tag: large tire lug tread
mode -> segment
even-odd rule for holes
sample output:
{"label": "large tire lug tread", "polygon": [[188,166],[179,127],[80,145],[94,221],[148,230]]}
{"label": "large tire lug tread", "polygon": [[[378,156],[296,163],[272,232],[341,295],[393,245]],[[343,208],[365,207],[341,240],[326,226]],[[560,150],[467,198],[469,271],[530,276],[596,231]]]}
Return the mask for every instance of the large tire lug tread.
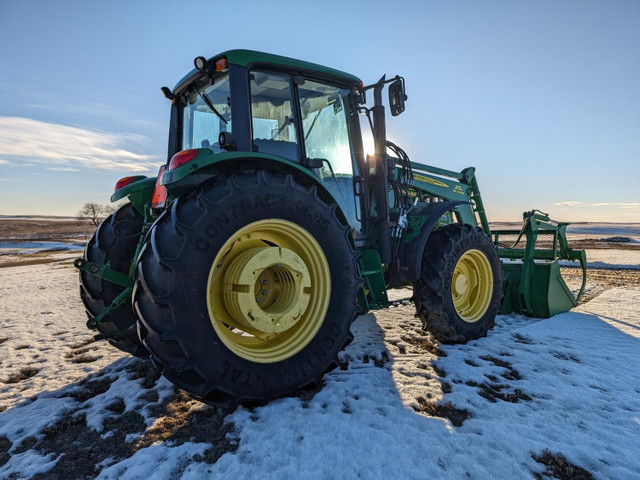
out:
{"label": "large tire lug tread", "polygon": [[[337,353],[354,339],[348,328],[361,309],[355,300],[362,280],[357,273],[358,254],[353,247],[348,226],[341,223],[337,208],[321,199],[315,186],[304,186],[292,176],[260,170],[218,177],[204,184],[196,191],[177,200],[172,207],[154,226],[139,262],[134,301],[139,317],[141,336],[154,361],[162,366],[167,378],[196,398],[221,407],[233,408],[239,404],[262,404],[274,398],[293,394],[310,383],[320,384],[322,375],[337,366]],[[258,364],[236,356],[221,342],[211,325],[206,308],[194,303],[202,302],[210,265],[193,255],[194,242],[204,235],[204,229],[213,223],[217,215],[224,215],[225,222],[235,225],[242,222],[250,223],[254,218],[280,216],[291,221],[302,216],[303,212],[290,212],[292,203],[285,203],[292,199],[301,202],[327,219],[331,240],[317,240],[327,244],[332,280],[343,284],[336,285],[329,304],[329,311],[319,332],[309,345],[292,357],[272,364]],[[284,209],[260,204],[258,199],[267,194]],[[231,207],[239,208],[249,204],[248,219],[241,219],[239,213],[233,213]],[[234,229],[224,234],[224,240],[206,238],[213,244],[221,244],[238,228],[219,226]],[[166,246],[181,238],[185,241],[181,248],[168,251]],[[167,292],[148,276],[160,276],[160,283],[171,286]],[[321,354],[321,341],[326,342],[329,355]],[[300,223],[304,228],[320,230],[316,225]],[[332,247],[334,243],[343,244],[340,248]],[[161,276],[158,269],[161,264],[164,268]],[[321,357],[317,363],[313,355]]]}
{"label": "large tire lug tread", "polygon": [[[452,224],[434,231],[429,238],[422,261],[421,278],[414,283],[414,293],[413,297],[416,308],[416,315],[421,321],[424,329],[431,332],[437,339],[444,343],[462,343],[485,336],[488,330],[493,327],[495,317],[499,311],[502,298],[501,266],[497,252],[488,237],[478,228],[461,224]],[[490,303],[482,318],[474,323],[468,323],[461,319],[454,308],[451,298],[451,280],[456,263],[464,251],[477,249],[484,253],[490,264],[493,277],[493,284]]]}
{"label": "large tire lug tread", "polygon": [[[86,260],[101,264],[110,263],[111,268],[126,275],[130,273],[131,264],[139,238],[136,233],[141,230],[143,218],[131,204],[126,204],[104,220],[99,226],[85,248],[84,256]],[[80,272],[80,296],[89,318],[96,316],[106,307],[122,292],[124,288],[101,278],[89,274],[85,272]],[[119,331],[128,329],[136,323],[136,317],[130,304],[123,304],[102,320],[98,330],[106,335]],[[147,357],[148,353],[137,336],[136,329],[131,329],[125,336],[115,339],[109,339],[109,343],[119,349],[140,357]]]}

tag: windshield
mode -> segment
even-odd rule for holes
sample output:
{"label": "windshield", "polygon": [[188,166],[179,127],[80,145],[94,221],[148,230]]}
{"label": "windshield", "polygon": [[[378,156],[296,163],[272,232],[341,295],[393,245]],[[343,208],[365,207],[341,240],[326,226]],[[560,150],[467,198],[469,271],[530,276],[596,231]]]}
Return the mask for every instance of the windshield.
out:
{"label": "windshield", "polygon": [[229,79],[228,74],[203,82],[195,83],[183,98],[182,127],[182,150],[194,148],[211,148],[215,151],[221,151],[217,140],[220,132],[231,132],[231,113]]}

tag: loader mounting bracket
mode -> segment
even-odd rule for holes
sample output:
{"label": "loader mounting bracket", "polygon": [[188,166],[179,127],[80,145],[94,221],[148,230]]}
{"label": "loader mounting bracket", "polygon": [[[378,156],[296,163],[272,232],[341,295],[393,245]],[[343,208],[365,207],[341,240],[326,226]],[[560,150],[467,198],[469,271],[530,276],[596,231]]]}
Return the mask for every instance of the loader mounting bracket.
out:
{"label": "loader mounting bracket", "polygon": [[[466,201],[445,201],[425,205],[417,207],[409,213],[409,224],[419,228],[419,232],[411,231],[411,228],[406,230],[400,248],[396,273],[390,281],[391,286],[415,282],[421,275],[421,262],[425,247],[431,232],[445,213],[460,205],[470,203]],[[421,217],[420,221],[413,222],[412,219],[418,219]],[[410,240],[406,243],[405,244],[405,240]]]}

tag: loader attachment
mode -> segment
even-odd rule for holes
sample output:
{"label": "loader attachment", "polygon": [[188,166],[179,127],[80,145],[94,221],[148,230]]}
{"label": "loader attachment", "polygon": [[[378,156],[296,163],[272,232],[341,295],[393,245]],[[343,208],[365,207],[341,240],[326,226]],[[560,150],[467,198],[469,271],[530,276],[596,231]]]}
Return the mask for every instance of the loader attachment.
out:
{"label": "loader attachment", "polygon": [[[494,243],[498,248],[503,270],[504,294],[501,313],[506,314],[513,312],[541,318],[547,318],[567,311],[576,306],[584,291],[586,283],[586,256],[583,250],[572,250],[568,245],[566,234],[567,223],[558,222],[549,218],[547,214],[534,210],[523,214],[524,224],[520,230],[492,230],[491,235]],[[582,283],[579,292],[574,296],[561,275],[559,260],[579,261],[582,272]]]}

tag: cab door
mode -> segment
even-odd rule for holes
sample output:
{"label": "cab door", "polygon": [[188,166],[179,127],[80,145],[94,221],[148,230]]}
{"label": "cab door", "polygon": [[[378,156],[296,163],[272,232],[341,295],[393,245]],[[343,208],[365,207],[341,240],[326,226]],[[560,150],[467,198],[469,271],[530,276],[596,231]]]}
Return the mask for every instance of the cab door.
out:
{"label": "cab door", "polygon": [[350,106],[351,90],[306,79],[298,87],[298,92],[301,120],[301,133],[305,156],[309,158],[323,159],[322,167],[314,170],[316,174],[336,200],[353,229],[354,237],[360,236],[361,229],[359,205],[354,194],[354,175],[358,175],[350,135]]}

